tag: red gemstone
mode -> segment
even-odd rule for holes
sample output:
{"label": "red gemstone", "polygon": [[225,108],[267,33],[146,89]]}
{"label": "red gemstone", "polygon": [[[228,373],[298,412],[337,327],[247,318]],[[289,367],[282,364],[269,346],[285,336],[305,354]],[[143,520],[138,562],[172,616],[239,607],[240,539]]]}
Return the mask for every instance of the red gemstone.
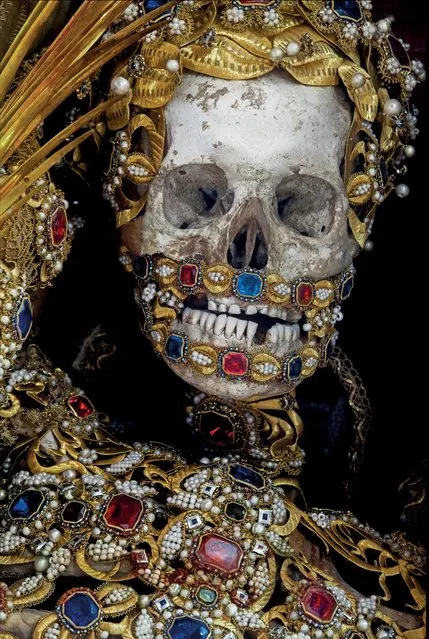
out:
{"label": "red gemstone", "polygon": [[221,447],[232,445],[235,443],[235,427],[232,421],[225,415],[220,415],[213,411],[203,413],[200,423],[200,432],[203,438],[207,441],[216,446],[223,446]]}
{"label": "red gemstone", "polygon": [[302,282],[297,286],[296,293],[296,297],[297,303],[301,306],[307,306],[312,303],[313,297],[313,285],[307,282]]}
{"label": "red gemstone", "polygon": [[81,419],[87,418],[93,414],[95,409],[92,404],[88,398],[82,395],[76,395],[68,398],[68,404],[70,408],[75,416]]}
{"label": "red gemstone", "polygon": [[134,566],[139,569],[146,567],[149,564],[149,560],[146,551],[143,549],[139,549],[131,552],[130,555],[131,560]]}
{"label": "red gemstone", "polygon": [[185,264],[180,267],[179,279],[181,284],[186,287],[193,287],[197,283],[198,277],[198,266],[193,264]]}
{"label": "red gemstone", "polygon": [[64,208],[60,205],[54,212],[51,219],[51,234],[52,244],[55,246],[59,246],[65,240],[67,233],[67,224],[68,224],[66,212]]}
{"label": "red gemstone", "polygon": [[248,370],[249,362],[247,357],[244,353],[238,352],[229,352],[224,355],[222,359],[222,368],[224,372],[228,375],[235,376],[242,376],[246,374]]}
{"label": "red gemstone", "polygon": [[302,607],[307,614],[320,622],[327,623],[332,621],[337,608],[337,602],[333,595],[325,589],[319,586],[311,586],[306,592],[302,600]]}
{"label": "red gemstone", "polygon": [[198,545],[195,554],[198,561],[202,566],[213,568],[223,573],[228,574],[236,572],[240,566],[243,556],[243,552],[238,543],[229,539],[213,533],[206,533],[200,537]]}
{"label": "red gemstone", "polygon": [[143,503],[138,499],[128,495],[121,493],[111,498],[104,513],[103,518],[107,526],[127,532],[133,530],[139,522],[143,513]]}

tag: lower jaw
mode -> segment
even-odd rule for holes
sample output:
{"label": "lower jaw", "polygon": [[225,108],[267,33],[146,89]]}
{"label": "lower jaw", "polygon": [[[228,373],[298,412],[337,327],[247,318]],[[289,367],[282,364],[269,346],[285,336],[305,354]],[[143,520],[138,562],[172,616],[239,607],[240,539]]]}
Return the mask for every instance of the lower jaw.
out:
{"label": "lower jaw", "polygon": [[[325,364],[329,355],[329,349],[336,336],[334,328],[321,340],[303,343],[299,339],[282,349],[278,344],[268,344],[247,346],[244,341],[230,340],[223,337],[204,335],[199,336],[197,327],[183,324],[177,320],[167,329],[165,324],[154,324],[149,332],[154,349],[161,354],[169,366],[184,380],[206,392],[217,394],[224,392],[237,399],[247,399],[252,395],[272,395],[286,393],[306,378],[311,376],[319,366]],[[214,387],[220,392],[215,392]]]}

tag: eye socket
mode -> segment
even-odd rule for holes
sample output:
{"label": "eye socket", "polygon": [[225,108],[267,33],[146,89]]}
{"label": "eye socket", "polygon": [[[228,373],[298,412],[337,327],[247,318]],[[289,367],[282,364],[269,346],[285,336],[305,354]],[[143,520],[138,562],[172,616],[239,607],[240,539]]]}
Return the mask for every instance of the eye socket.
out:
{"label": "eye socket", "polygon": [[233,199],[233,194],[228,189],[227,181],[224,171],[213,164],[192,164],[175,168],[168,172],[164,179],[164,215],[172,225],[180,229],[199,228],[208,224],[214,219],[225,214],[230,209]]}
{"label": "eye socket", "polygon": [[277,213],[281,222],[302,236],[314,238],[321,237],[327,234],[332,226],[335,215],[335,206],[337,195],[335,188],[327,181],[317,176],[295,175],[286,178],[281,181],[276,190],[277,208]]}

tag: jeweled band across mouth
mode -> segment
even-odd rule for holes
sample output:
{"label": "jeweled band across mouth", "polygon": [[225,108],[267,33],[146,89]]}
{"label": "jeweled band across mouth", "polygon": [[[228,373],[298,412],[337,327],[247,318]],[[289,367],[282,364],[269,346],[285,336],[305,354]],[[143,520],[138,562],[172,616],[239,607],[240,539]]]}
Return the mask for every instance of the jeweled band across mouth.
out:
{"label": "jeweled band across mouth", "polygon": [[122,260],[137,277],[136,299],[143,313],[143,329],[156,349],[171,365],[188,366],[204,376],[216,375],[233,380],[247,380],[264,383],[275,380],[289,385],[293,385],[313,374],[319,365],[326,363],[330,346],[335,342],[337,335],[335,324],[342,316],[338,304],[349,297],[353,284],[353,266],[337,276],[317,281],[305,277],[289,282],[277,274],[247,269],[236,270],[225,264],[210,265],[193,258],[179,262],[162,255],[145,256]]}

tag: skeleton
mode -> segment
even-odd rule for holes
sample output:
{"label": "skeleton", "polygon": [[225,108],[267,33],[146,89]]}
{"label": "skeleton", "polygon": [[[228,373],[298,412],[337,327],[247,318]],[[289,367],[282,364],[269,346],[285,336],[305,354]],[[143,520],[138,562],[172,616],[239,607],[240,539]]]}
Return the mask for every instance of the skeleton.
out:
{"label": "skeleton", "polygon": [[[278,71],[250,81],[229,81],[187,73],[166,111],[168,131],[168,149],[159,174],[150,185],[145,215],[123,228],[123,241],[134,254],[162,253],[177,261],[201,256],[208,264],[227,263],[236,268],[250,267],[263,272],[272,271],[290,280],[302,276],[319,279],[334,275],[349,266],[357,250],[357,243],[348,235],[347,222],[348,203],[340,170],[351,116],[344,94],[337,88],[308,87],[296,82],[285,73]],[[299,348],[306,339],[298,324],[302,314],[297,311],[254,306],[229,296],[215,302],[209,298],[204,310],[184,310],[175,327],[195,341],[201,340],[218,347],[246,347],[252,355],[262,342],[280,357]],[[178,373],[188,382],[208,393],[243,400],[255,395],[269,396],[285,390],[279,382],[260,384],[201,377],[185,366]],[[257,342],[255,338],[261,313],[278,318],[278,322]]]}
{"label": "skeleton", "polygon": [[[148,203],[144,215],[126,226],[122,233],[122,240],[134,254],[163,253],[178,260],[201,255],[208,263],[227,262],[238,268],[249,266],[259,270],[270,269],[288,278],[303,276],[322,278],[336,274],[350,265],[358,247],[348,233],[347,222],[348,204],[340,170],[346,138],[351,118],[345,98],[339,89],[307,87],[297,83],[282,73],[275,72],[255,80],[229,82],[188,73],[166,110],[168,131],[168,149],[160,172],[150,185]],[[245,400],[255,394],[269,396],[285,389],[278,383],[255,385],[244,381],[232,382],[197,375],[188,367],[179,370],[184,379],[207,393]],[[243,344],[234,332],[227,338],[228,322],[237,316],[230,310],[223,331],[203,331],[198,323],[184,322],[180,329],[194,339],[203,338],[219,347]],[[45,611],[24,610],[11,615],[3,628],[23,638],[31,637],[33,626]],[[296,532],[293,544],[340,582],[344,583],[329,559],[320,557],[319,551]],[[296,334],[292,327],[300,317],[292,313],[286,320],[288,328],[281,343],[273,343],[272,347],[285,353],[296,348],[304,337]],[[230,309],[233,304],[240,306],[242,321],[253,320],[247,305],[229,296],[220,302]],[[416,621],[410,616],[389,611],[390,616],[408,628],[415,627]],[[79,579],[80,570],[72,564],[65,573]],[[252,348],[251,332],[247,326],[242,339]],[[31,570],[17,567],[16,573]],[[353,588],[344,584],[346,590],[353,592]],[[48,448],[53,442],[44,441]]]}

